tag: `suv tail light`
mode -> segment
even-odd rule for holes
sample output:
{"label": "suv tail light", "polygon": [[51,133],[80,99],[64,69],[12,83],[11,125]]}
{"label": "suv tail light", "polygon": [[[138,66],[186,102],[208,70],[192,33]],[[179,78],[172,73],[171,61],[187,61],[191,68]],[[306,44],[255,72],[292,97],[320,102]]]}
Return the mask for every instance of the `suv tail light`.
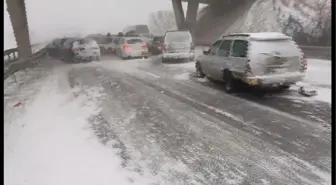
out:
{"label": "suv tail light", "polygon": [[148,48],[147,44],[146,44],[141,47],[144,49],[148,49]]}
{"label": "suv tail light", "polygon": [[126,51],[128,51],[132,49],[132,46],[128,45],[123,45],[123,49]]}
{"label": "suv tail light", "polygon": [[301,71],[304,72],[307,70],[307,60],[305,56],[304,55],[301,61]]}
{"label": "suv tail light", "polygon": [[162,50],[167,51],[168,47],[168,45],[164,44],[163,45]]}

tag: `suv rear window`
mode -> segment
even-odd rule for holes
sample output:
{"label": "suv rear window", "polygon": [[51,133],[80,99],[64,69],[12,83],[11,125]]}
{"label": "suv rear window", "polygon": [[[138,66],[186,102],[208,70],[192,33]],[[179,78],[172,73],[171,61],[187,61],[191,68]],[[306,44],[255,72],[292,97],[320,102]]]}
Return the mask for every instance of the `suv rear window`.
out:
{"label": "suv rear window", "polygon": [[141,43],[145,42],[141,39],[129,39],[125,42],[127,42],[127,44],[132,44]]}
{"label": "suv rear window", "polygon": [[191,34],[188,32],[182,31],[184,32],[180,31],[175,31],[177,32],[170,32],[166,33],[165,38],[165,40],[169,42],[173,41],[186,42],[190,42],[192,41]]}
{"label": "suv rear window", "polygon": [[294,41],[293,41],[289,39],[283,39],[279,40],[265,40],[251,41],[251,49],[253,53],[264,53],[269,54],[274,53],[276,52],[280,54],[291,55],[299,55],[301,54],[299,49],[295,45]]}

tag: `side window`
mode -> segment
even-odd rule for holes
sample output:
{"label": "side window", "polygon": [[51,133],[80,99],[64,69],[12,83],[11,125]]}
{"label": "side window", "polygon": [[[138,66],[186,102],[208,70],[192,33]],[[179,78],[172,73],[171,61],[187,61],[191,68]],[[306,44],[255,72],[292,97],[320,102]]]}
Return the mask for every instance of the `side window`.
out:
{"label": "side window", "polygon": [[224,40],[219,48],[217,52],[217,55],[223,57],[228,57],[229,55],[232,41],[230,40]]}
{"label": "side window", "polygon": [[248,43],[247,41],[243,40],[235,40],[233,44],[231,56],[234,57],[238,57],[243,58],[247,57]]}
{"label": "side window", "polygon": [[222,41],[223,40],[219,40],[215,42],[211,47],[209,51],[210,56],[211,55],[215,55],[217,51],[218,47],[219,48]]}

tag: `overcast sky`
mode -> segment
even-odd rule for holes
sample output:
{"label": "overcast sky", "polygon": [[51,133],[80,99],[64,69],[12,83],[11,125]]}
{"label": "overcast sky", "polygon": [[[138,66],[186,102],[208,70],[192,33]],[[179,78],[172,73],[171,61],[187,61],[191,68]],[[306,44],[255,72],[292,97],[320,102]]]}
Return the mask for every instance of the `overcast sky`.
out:
{"label": "overcast sky", "polygon": [[[56,37],[78,33],[86,34],[100,32],[105,33],[109,32],[116,33],[122,30],[124,26],[135,24],[148,24],[148,17],[150,13],[159,10],[172,10],[171,0],[25,0],[30,31],[31,43],[34,43],[49,40]],[[6,3],[4,1],[4,43],[5,49],[16,46],[11,25],[6,7]],[[186,4],[183,5],[186,9]]]}

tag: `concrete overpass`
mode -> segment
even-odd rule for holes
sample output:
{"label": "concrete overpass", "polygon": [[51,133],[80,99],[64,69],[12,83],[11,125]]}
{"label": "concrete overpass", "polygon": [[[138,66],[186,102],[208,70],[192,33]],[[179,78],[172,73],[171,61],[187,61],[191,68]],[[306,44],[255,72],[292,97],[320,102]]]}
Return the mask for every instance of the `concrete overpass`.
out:
{"label": "concrete overpass", "polygon": [[[223,15],[227,11],[231,12],[234,11],[233,9],[244,2],[254,2],[254,0],[171,0],[172,2],[173,8],[178,29],[187,29],[191,31],[195,37],[202,37],[202,33],[209,32],[213,27],[216,22],[210,21],[211,16],[207,19],[203,19],[197,22],[200,26],[196,26],[196,19],[199,5],[199,3],[208,4],[208,13],[216,15]],[[33,54],[30,45],[29,31],[26,13],[25,2],[24,0],[6,0],[7,6],[7,10],[9,14],[12,25],[18,48],[19,57],[22,58],[28,57]],[[182,2],[188,2],[186,16],[184,16],[184,11],[182,7]],[[207,22],[212,22],[212,24],[207,24]]]}

